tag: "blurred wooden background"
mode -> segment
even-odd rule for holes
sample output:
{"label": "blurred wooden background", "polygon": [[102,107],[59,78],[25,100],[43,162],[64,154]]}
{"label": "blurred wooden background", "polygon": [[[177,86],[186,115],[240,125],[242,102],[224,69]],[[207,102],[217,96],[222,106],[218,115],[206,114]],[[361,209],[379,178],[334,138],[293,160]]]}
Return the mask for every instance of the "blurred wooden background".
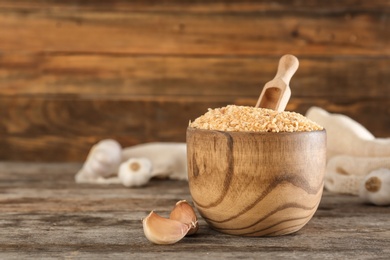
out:
{"label": "blurred wooden background", "polygon": [[206,0],[151,0],[147,1],[101,0],[0,0],[0,161],[83,161],[92,145],[103,138],[114,138],[124,146],[153,141],[185,141],[185,131],[189,121],[206,112],[207,108],[219,107],[229,104],[254,105],[265,82],[274,77],[279,59],[283,54],[292,53],[300,59],[300,67],[291,82],[292,97],[287,108],[304,114],[309,107],[316,105],[333,112],[343,113],[355,119],[379,137],[390,137],[390,26],[390,0],[271,1]]}

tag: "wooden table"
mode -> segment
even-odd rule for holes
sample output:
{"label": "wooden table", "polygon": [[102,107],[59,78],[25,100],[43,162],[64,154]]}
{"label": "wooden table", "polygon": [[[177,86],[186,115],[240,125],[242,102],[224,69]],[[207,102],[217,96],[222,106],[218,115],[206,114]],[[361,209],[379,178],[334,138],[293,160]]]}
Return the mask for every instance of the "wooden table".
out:
{"label": "wooden table", "polygon": [[337,195],[325,193],[318,210],[313,218],[305,227],[295,234],[279,237],[239,237],[222,234],[212,230],[200,218],[200,228],[197,235],[185,238],[176,244],[165,246],[151,244],[143,234],[141,219],[153,210],[164,216],[168,215],[176,201],[183,199],[191,201],[187,183],[182,181],[154,180],[145,188],[131,189],[118,185],[103,186],[95,185],[76,185],[73,179],[74,175],[82,165],[68,163],[64,164],[14,163],[0,163],[0,259],[138,259],[164,258],[169,259],[258,259],[286,258],[291,259],[389,259],[390,253],[390,207],[377,207],[361,203],[357,197]]}

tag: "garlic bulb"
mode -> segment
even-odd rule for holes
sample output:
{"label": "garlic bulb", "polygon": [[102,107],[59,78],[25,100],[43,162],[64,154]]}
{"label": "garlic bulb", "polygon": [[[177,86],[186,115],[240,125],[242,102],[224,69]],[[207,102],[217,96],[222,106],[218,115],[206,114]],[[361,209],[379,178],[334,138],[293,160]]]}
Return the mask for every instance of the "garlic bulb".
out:
{"label": "garlic bulb", "polygon": [[337,155],[347,155],[361,157],[390,157],[390,138],[377,138],[362,125],[346,115],[330,113],[323,109],[318,107],[312,107],[306,112],[306,117],[323,126],[327,132],[327,155],[328,159]]}
{"label": "garlic bulb", "polygon": [[121,164],[119,168],[118,177],[124,186],[129,187],[137,187],[145,185],[149,181],[152,176],[152,165],[149,159],[145,158],[132,158]]}
{"label": "garlic bulb", "polygon": [[359,196],[367,202],[369,202],[379,206],[383,206],[390,205],[390,169],[385,168],[381,168],[372,172],[366,176],[360,187]]}
{"label": "garlic bulb", "polygon": [[123,160],[127,160],[131,158],[146,158],[150,160],[153,166],[152,173],[153,177],[167,178],[171,179],[180,180],[187,180],[187,170],[186,143],[162,142],[155,142],[153,143],[146,143],[124,148],[122,152]]}
{"label": "garlic bulb", "polygon": [[382,168],[390,168],[390,162],[389,158],[383,157],[359,157],[347,155],[339,155],[331,158],[328,162],[326,166],[326,173],[324,181],[325,187],[328,191],[339,193],[355,195],[359,195],[359,190],[362,182],[369,173],[377,169]]}
{"label": "garlic bulb", "polygon": [[84,164],[81,170],[76,174],[75,179],[76,183],[99,183],[103,184],[114,183],[118,183],[117,177],[113,182],[111,176],[111,175],[116,174],[117,171],[122,159],[122,148],[118,142],[114,140],[110,139],[106,139],[99,142],[92,147]]}

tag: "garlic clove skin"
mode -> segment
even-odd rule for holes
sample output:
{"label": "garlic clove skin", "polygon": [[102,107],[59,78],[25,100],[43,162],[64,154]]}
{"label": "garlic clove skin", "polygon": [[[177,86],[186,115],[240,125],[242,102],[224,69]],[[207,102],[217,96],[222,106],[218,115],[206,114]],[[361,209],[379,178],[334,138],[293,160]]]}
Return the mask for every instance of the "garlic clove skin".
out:
{"label": "garlic clove skin", "polygon": [[365,202],[369,202],[378,206],[383,206],[390,205],[390,169],[383,168],[370,172],[366,177],[365,177],[360,186],[359,195]]}
{"label": "garlic clove skin", "polygon": [[176,220],[164,218],[155,213],[152,211],[147,217],[142,220],[144,233],[147,239],[153,243],[158,244],[173,244],[181,240],[187,233],[190,230],[191,226],[180,222]]}
{"label": "garlic clove skin", "polygon": [[124,186],[129,187],[137,187],[142,186],[149,182],[152,177],[152,165],[150,160],[146,158],[131,158],[120,165],[118,173],[118,177]]}
{"label": "garlic clove skin", "polygon": [[171,210],[170,217],[168,218],[179,221],[190,226],[190,230],[188,231],[187,235],[191,235],[195,234],[198,230],[199,226],[196,214],[194,210],[190,204],[185,200],[181,200],[176,203],[176,204],[172,211]]}

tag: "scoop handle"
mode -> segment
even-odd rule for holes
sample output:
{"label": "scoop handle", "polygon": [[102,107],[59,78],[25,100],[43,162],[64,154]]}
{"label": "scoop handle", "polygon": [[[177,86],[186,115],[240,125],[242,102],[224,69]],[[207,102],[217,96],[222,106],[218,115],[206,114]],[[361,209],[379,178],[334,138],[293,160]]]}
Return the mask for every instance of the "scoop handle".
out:
{"label": "scoop handle", "polygon": [[284,83],[288,86],[291,79],[294,74],[297,70],[299,66],[299,62],[297,58],[294,56],[290,54],[285,54],[287,55],[282,56],[279,62],[277,73],[275,77],[275,79],[279,78],[283,80]]}
{"label": "scoop handle", "polygon": [[255,107],[267,108],[275,110],[280,112],[284,111],[287,104],[291,95],[291,91],[289,85],[289,83],[292,77],[297,70],[299,65],[299,61],[294,55],[286,54],[280,58],[279,62],[276,76],[270,81],[265,84]]}

